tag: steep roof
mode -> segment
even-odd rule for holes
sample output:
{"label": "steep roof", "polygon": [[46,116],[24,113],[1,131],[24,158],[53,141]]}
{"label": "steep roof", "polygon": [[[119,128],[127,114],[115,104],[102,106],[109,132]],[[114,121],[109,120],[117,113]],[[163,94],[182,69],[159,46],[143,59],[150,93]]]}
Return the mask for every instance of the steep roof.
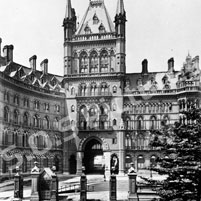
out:
{"label": "steep roof", "polygon": [[[80,25],[77,30],[76,33],[76,35],[80,35],[85,34],[85,28],[88,27],[91,31],[92,34],[99,33],[99,28],[101,24],[104,26],[106,34],[107,33],[111,32],[115,32],[115,30],[114,25],[110,17],[106,8],[103,0],[91,0],[89,3],[89,5]],[[96,19],[96,23],[94,23],[94,19]]]}

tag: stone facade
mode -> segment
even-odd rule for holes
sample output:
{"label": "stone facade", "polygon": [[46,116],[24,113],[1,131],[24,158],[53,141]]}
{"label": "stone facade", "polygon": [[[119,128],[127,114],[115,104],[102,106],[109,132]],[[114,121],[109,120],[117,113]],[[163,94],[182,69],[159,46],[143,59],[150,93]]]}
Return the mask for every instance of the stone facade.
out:
{"label": "stone facade", "polygon": [[1,88],[0,105],[2,112],[0,118],[1,131],[0,140],[1,157],[0,166],[0,173],[8,173],[8,168],[23,158],[21,167],[24,172],[28,172],[33,165],[34,160],[38,160],[40,166],[49,166],[56,165],[58,171],[73,174],[80,174],[84,165],[87,173],[96,172],[110,174],[112,167],[115,173],[122,174],[128,169],[130,162],[134,162],[136,170],[148,168],[161,153],[149,146],[151,135],[151,130],[160,128],[167,124],[172,124],[176,121],[187,121],[179,115],[179,111],[186,110],[193,104],[200,108],[200,80],[199,57],[192,58],[189,54],[180,72],[174,69],[174,58],[168,60],[167,70],[156,72],[148,72],[148,60],[142,60],[142,73],[126,73],[126,14],[123,0],[118,0],[116,13],[113,23],[108,13],[103,0],[90,0],[88,8],[78,28],[75,9],[71,7],[71,1],[67,0],[66,13],[63,23],[64,33],[64,76],[51,75],[48,71],[48,59],[41,62],[41,71],[36,70],[36,56],[30,57],[30,68],[13,62],[13,46],[4,46],[3,54],[0,58],[0,82]]}

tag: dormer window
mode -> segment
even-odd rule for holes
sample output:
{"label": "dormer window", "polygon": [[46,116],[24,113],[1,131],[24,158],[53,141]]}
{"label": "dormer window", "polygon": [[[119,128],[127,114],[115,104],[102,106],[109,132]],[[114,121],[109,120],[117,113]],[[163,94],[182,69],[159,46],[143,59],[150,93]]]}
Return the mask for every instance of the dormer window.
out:
{"label": "dormer window", "polygon": [[93,24],[98,24],[99,22],[99,20],[96,14],[96,12],[93,17]]}
{"label": "dormer window", "polygon": [[84,30],[85,32],[85,34],[91,34],[91,30],[89,26],[87,25],[89,24],[87,24]]}
{"label": "dormer window", "polygon": [[99,27],[99,33],[105,33],[105,28],[103,24],[101,23]]}

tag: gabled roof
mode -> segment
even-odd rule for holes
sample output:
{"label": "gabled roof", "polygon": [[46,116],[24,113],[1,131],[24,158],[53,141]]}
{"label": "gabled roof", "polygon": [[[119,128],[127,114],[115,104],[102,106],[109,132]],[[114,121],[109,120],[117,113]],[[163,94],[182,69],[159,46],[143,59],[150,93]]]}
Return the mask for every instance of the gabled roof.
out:
{"label": "gabled roof", "polygon": [[[81,23],[76,32],[76,35],[80,35],[85,34],[85,29],[87,25],[90,29],[92,34],[100,33],[99,32],[99,28],[101,24],[102,23],[105,29],[105,31],[106,33],[115,32],[114,24],[113,24],[111,19],[106,8],[103,0],[91,0],[89,3],[89,5],[87,10],[83,18]],[[94,23],[94,18],[98,19],[97,23]]]}

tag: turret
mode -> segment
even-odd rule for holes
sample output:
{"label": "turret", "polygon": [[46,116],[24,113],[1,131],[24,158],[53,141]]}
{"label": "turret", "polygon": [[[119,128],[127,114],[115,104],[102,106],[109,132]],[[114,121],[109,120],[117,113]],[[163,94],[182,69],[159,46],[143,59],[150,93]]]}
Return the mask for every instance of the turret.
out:
{"label": "turret", "polygon": [[117,9],[115,19],[115,30],[117,39],[116,46],[116,65],[117,71],[125,73],[126,71],[125,60],[126,54],[125,50],[126,50],[125,44],[126,38],[126,13],[124,9],[124,4],[123,0],[118,0]]}
{"label": "turret", "polygon": [[124,4],[123,0],[118,0],[117,8],[116,12],[115,21],[114,20],[115,24],[115,28],[117,36],[117,37],[121,37],[125,38],[126,24],[126,13],[124,9]]}
{"label": "turret", "polygon": [[68,75],[71,74],[72,69],[72,43],[71,45],[72,38],[76,31],[76,20],[77,20],[76,16],[75,11],[72,7],[71,4],[71,0],[67,0],[66,11],[65,17],[63,22],[64,32],[64,75]]}
{"label": "turret", "polygon": [[77,19],[76,16],[75,11],[72,7],[71,4],[71,0],[67,0],[66,11],[65,17],[63,22],[64,32],[64,41],[69,40],[71,40],[74,33],[75,33],[76,29],[76,23]]}

